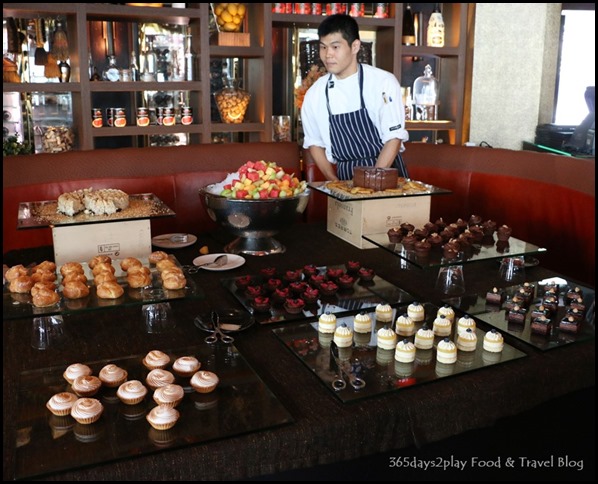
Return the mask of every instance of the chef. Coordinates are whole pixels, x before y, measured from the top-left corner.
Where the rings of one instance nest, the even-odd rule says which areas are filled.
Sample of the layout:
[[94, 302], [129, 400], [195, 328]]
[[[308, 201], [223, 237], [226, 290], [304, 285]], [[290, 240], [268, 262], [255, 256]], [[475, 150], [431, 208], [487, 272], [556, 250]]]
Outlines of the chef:
[[395, 167], [399, 169], [399, 176], [409, 177], [401, 156], [405, 142], [409, 137], [405, 127], [405, 112], [402, 100], [400, 84], [392, 73], [356, 61], [361, 44], [357, 22], [350, 15], [336, 14], [325, 18], [319, 26], [320, 58], [329, 73], [320, 78], [307, 90], [301, 111], [301, 116], [304, 134], [304, 148], [308, 150], [318, 167], [327, 180], [349, 180], [353, 178], [353, 167], [358, 166]]

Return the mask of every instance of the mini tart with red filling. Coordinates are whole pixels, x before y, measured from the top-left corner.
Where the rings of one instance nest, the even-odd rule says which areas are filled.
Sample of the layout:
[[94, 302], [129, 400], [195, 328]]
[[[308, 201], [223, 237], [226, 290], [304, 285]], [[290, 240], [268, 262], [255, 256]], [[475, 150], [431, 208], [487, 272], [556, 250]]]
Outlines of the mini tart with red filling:
[[284, 309], [288, 312], [292, 314], [296, 314], [301, 313], [306, 304], [302, 298], [287, 298], [287, 299], [284, 305]]

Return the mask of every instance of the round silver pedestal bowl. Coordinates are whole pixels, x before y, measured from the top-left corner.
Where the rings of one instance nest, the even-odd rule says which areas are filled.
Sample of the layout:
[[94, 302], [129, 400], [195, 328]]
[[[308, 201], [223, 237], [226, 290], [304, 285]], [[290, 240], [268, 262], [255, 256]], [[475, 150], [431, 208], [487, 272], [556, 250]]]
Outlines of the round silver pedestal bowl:
[[211, 193], [212, 184], [199, 190], [202, 204], [211, 218], [237, 237], [236, 239], [224, 247], [225, 252], [237, 254], [241, 253], [260, 256], [286, 252], [286, 247], [272, 237], [295, 223], [298, 216], [304, 212], [309, 199], [309, 190], [293, 197], [261, 199], [232, 199]]

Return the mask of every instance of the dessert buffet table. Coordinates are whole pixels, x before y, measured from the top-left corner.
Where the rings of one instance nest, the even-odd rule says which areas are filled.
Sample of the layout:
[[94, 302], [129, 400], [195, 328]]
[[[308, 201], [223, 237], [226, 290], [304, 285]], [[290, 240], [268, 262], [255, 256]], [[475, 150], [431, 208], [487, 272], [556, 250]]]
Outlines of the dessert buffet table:
[[[149, 328], [141, 303], [62, 314], [61, 334], [42, 351], [31, 346], [33, 316], [3, 320], [3, 478], [9, 481], [30, 476], [45, 480], [238, 480], [341, 461], [415, 445], [422, 446], [471, 430], [491, 426], [500, 418], [515, 415], [573, 391], [595, 386], [595, 348], [592, 318], [584, 323], [591, 336], [546, 350], [505, 332], [506, 359], [498, 364], [484, 364], [483, 354], [475, 354], [469, 368], [461, 361], [456, 371], [437, 373], [431, 365], [429, 377], [422, 375], [422, 384], [389, 386], [356, 399], [346, 394], [336, 395], [310, 365], [309, 357], [286, 345], [293, 335], [314, 340], [314, 357], [321, 349], [310, 319], [284, 318], [264, 324], [254, 323], [233, 334], [235, 341], [229, 348], [239, 355], [237, 367], [227, 356], [227, 346], [216, 342], [216, 360], [211, 359], [205, 338], [209, 333], [197, 323], [197, 317], [218, 309], [224, 314], [233, 310], [247, 311], [244, 304], [223, 281], [259, 273], [264, 268], [275, 267], [281, 272], [312, 264], [321, 267], [356, 261], [375, 270], [380, 279], [401, 289], [383, 293], [400, 299], [390, 301], [395, 309], [414, 299], [435, 307], [445, 304], [446, 296], [434, 289], [436, 271], [405, 268], [400, 259], [382, 248], [361, 250], [327, 232], [325, 224], [298, 224], [278, 235], [288, 251], [264, 257], [245, 256], [245, 263], [225, 272], [201, 269], [187, 276], [206, 297], [169, 300], [168, 317], [159, 328]], [[187, 393], [181, 411], [185, 413], [171, 440], [155, 435], [143, 419], [132, 422], [107, 402], [108, 412], [101, 417], [97, 435], [75, 435], [75, 430], [57, 431], [51, 425], [45, 390], [60, 382], [59, 371], [73, 363], [125, 362], [135, 375], [142, 375], [138, 359], [155, 348], [178, 356], [191, 347], [207, 365], [223, 365], [224, 388], [216, 389], [217, 402], [195, 402], [196, 396]], [[500, 279], [496, 261], [481, 261], [463, 266], [468, 283], [466, 295], [450, 302], [463, 313], [472, 305], [466, 298], [509, 284]], [[198, 244], [171, 251], [182, 265], [191, 264], [201, 246], [208, 245], [212, 254], [220, 251], [233, 237], [223, 232], [198, 235]], [[52, 247], [5, 253], [5, 265], [26, 264], [52, 258]], [[540, 253], [540, 265], [526, 269], [526, 280], [537, 282], [556, 275], [542, 267]], [[27, 467], [27, 459], [47, 458], [51, 451], [52, 467]], [[385, 376], [389, 384], [404, 379], [389, 362]], [[492, 327], [491, 322], [477, 319], [479, 336]], [[540, 445], [527, 458], [547, 459]], [[555, 408], [555, 415], [565, 426], [567, 413]], [[244, 387], [247, 399], [237, 398]]]

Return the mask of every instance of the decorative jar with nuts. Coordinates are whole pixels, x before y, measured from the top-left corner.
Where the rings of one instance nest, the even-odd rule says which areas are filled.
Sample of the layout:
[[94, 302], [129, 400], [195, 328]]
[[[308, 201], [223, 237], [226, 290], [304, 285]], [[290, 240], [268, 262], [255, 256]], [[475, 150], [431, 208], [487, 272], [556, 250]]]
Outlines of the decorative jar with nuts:
[[229, 78], [225, 80], [225, 87], [213, 94], [223, 123], [232, 123], [237, 124], [243, 122], [251, 96], [247, 91], [239, 87], [240, 79], [231, 79]]

